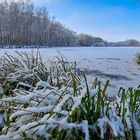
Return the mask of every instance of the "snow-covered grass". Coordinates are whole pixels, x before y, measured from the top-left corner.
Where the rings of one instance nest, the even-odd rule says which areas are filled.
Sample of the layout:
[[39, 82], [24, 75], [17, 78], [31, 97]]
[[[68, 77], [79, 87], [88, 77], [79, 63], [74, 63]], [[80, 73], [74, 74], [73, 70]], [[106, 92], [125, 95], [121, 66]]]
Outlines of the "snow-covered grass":
[[113, 99], [107, 96], [107, 89], [110, 81], [108, 79], [102, 87], [101, 81], [97, 79], [93, 80], [93, 85], [89, 85], [87, 81], [87, 77], [84, 71], [82, 71], [80, 76], [77, 71], [77, 62], [72, 63], [68, 62], [65, 58], [60, 55], [60, 57], [54, 57], [48, 64], [44, 63], [39, 52], [34, 54], [22, 53], [17, 52], [15, 56], [10, 55], [6, 53], [0, 58], [0, 139], [13, 139], [17, 140], [24, 139], [59, 139], [57, 140], [65, 139], [69, 140], [74, 139], [83, 139], [87, 140], [92, 139], [123, 139], [140, 140], [140, 85], [137, 89], [131, 88], [127, 89], [121, 88], [115, 98]]
[[[140, 47], [58, 47], [54, 48], [50, 48], [30, 49], [25, 48], [21, 49], [0, 49], [0, 56], [1, 56], [6, 52], [11, 55], [16, 56], [16, 51], [20, 52], [20, 53], [25, 51], [31, 54], [32, 54], [33, 50], [35, 52], [39, 51], [41, 55], [43, 63], [46, 63], [49, 59], [52, 60], [54, 56], [59, 56], [58, 50], [59, 51], [60, 51], [62, 55], [66, 57], [70, 63], [75, 61], [80, 62], [77, 67], [77, 68], [81, 69], [85, 69], [90, 72], [91, 70], [91, 73], [87, 73], [87, 79], [89, 83], [93, 81], [93, 77], [99, 77], [104, 85], [107, 79], [111, 80], [110, 85], [109, 85], [107, 94], [110, 96], [114, 96], [118, 91], [120, 87], [120, 85], [127, 89], [128, 87], [132, 87], [136, 88], [138, 87], [136, 86], [140, 84], [140, 66], [136, 62], [136, 53], [140, 51]], [[117, 76], [121, 77], [118, 79], [112, 77], [116, 77]]]
[[136, 60], [137, 64], [140, 64], [140, 53], [137, 53], [136, 56]]

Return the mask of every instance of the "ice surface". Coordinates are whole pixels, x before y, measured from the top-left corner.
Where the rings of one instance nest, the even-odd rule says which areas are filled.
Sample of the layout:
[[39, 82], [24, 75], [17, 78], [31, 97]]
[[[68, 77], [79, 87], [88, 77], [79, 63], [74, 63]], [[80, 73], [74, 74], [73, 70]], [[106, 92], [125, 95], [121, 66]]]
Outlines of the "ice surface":
[[[75, 62], [73, 61], [77, 61], [77, 63], [79, 63], [78, 67], [80, 68], [84, 68], [92, 71], [90, 75], [88, 77], [89, 82], [93, 82], [94, 78], [96, 77], [100, 77], [101, 81], [105, 82], [108, 78], [109, 79], [111, 80], [109, 89], [110, 88], [109, 92], [110, 96], [114, 96], [114, 94], [119, 88], [121, 86], [126, 87], [124, 88], [130, 87], [134, 87], [136, 88], [140, 83], [140, 65], [137, 65], [135, 61], [135, 56], [137, 52], [140, 52], [140, 47], [57, 47], [55, 48], [51, 48], [31, 49], [0, 49], [0, 55], [2, 55], [6, 52], [15, 55], [15, 51], [26, 51], [31, 53], [39, 51], [41, 54], [43, 62], [44, 61], [48, 61], [49, 58], [50, 60], [55, 57], [53, 56], [57, 56], [61, 55], [58, 52], [58, 51], [70, 61]], [[121, 78], [117, 80], [116, 79], [111, 77], [111, 74], [124, 76], [128, 78], [128, 80], [126, 79]], [[103, 74], [99, 73], [102, 72]]]

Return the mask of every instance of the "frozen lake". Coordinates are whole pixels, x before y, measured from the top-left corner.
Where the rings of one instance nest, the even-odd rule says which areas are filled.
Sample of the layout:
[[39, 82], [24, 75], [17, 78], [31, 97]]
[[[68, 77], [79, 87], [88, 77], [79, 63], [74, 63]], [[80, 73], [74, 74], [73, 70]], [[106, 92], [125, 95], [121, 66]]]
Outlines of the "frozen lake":
[[[86, 69], [88, 76], [89, 82], [93, 82], [95, 77], [99, 77], [103, 82], [104, 84], [105, 80], [110, 79], [110, 86], [109, 88], [111, 89], [109, 93], [110, 95], [114, 95], [118, 91], [120, 86], [122, 86], [126, 88], [129, 87], [137, 87], [140, 83], [140, 65], [137, 65], [135, 61], [135, 56], [137, 52], [140, 52], [140, 47], [89, 47], [62, 47], [60, 48], [43, 48], [39, 49], [44, 61], [48, 61], [46, 60], [51, 59], [55, 56], [59, 56], [59, 52], [64, 56], [70, 61], [76, 61], [81, 63], [77, 67]], [[32, 51], [36, 52], [38, 50], [36, 49], [0, 49], [0, 55], [4, 54], [7, 50], [7, 52], [14, 55], [15, 51], [23, 51], [32, 52]]]

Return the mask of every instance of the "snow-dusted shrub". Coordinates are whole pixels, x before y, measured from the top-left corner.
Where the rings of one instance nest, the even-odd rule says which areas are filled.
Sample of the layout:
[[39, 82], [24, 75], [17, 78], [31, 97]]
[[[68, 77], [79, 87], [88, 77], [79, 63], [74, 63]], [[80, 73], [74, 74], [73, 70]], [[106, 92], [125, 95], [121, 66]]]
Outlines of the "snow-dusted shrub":
[[83, 77], [78, 76], [76, 69], [76, 63], [70, 63], [61, 57], [59, 58], [55, 57], [47, 66], [43, 63], [39, 54], [35, 56], [23, 53], [21, 57], [5, 56], [1, 57], [0, 64], [1, 74], [0, 76], [2, 93], [0, 99], [0, 139], [12, 140], [29, 139], [59, 139], [57, 140], [65, 139], [69, 140], [74, 139], [83, 139], [87, 140], [92, 139], [103, 139], [107, 140], [112, 139], [125, 139], [140, 140], [140, 89], [129, 88], [128, 90], [121, 88], [115, 100], [110, 99], [106, 94], [109, 81], [102, 87], [101, 82], [96, 79], [93, 86], [90, 86], [87, 82], [86, 76], [83, 71]]
[[137, 64], [140, 64], [140, 53], [137, 53], [136, 56], [136, 60]]

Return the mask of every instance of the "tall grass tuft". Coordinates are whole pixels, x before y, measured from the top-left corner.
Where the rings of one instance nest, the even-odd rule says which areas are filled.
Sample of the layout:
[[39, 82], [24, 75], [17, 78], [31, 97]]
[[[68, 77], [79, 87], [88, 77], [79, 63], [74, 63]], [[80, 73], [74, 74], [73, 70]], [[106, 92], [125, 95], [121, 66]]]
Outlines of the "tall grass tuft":
[[137, 64], [140, 64], [140, 53], [137, 53], [136, 56], [136, 60]]

